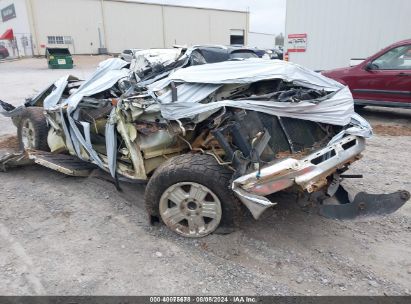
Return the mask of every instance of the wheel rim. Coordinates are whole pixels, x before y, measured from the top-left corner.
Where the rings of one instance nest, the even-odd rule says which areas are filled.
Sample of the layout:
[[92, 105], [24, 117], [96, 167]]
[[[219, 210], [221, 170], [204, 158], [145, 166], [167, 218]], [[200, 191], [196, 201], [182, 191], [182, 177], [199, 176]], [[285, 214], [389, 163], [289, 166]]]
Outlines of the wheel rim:
[[22, 141], [24, 149], [34, 149], [35, 147], [35, 131], [33, 123], [28, 119], [27, 119], [23, 122], [22, 127]]
[[209, 234], [217, 228], [221, 220], [222, 213], [220, 199], [208, 188], [200, 184], [193, 182], [181, 182], [170, 186], [163, 194], [160, 199], [159, 209], [162, 220], [171, 230], [181, 235], [188, 237], [201, 237]]

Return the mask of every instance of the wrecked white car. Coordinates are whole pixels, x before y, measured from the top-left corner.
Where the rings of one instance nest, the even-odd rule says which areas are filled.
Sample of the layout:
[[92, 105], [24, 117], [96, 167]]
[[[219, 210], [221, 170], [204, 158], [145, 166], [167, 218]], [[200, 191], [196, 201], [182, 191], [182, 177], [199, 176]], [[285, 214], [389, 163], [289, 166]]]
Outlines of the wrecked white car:
[[[179, 57], [167, 63], [168, 69], [160, 62], [160, 69], [153, 69], [150, 62], [142, 60], [140, 66], [132, 69], [124, 68], [127, 63], [119, 59], [110, 59], [101, 63], [98, 69], [85, 83], [71, 76], [62, 78], [23, 106], [16, 108], [2, 101], [0, 111], [16, 124], [22, 152], [4, 156], [0, 162], [4, 170], [19, 163], [30, 161], [74, 176], [87, 176], [95, 167], [108, 172], [119, 188], [119, 181], [148, 180], [145, 195], [146, 207], [152, 221], [161, 220], [173, 231], [186, 237], [200, 237], [210, 234], [219, 227], [235, 228], [243, 215], [242, 208], [247, 208], [256, 219], [268, 208], [277, 204], [268, 195], [284, 190], [298, 192], [300, 199], [313, 202], [321, 215], [338, 219], [351, 218], [362, 215], [391, 213], [403, 205], [410, 197], [407, 191], [378, 195], [362, 193], [351, 195], [339, 184], [344, 177], [356, 177], [343, 174], [351, 163], [359, 159], [365, 147], [365, 139], [373, 134], [369, 124], [354, 112], [353, 100], [349, 89], [335, 81], [295, 64], [277, 60], [252, 59], [214, 63], [175, 69], [173, 65], [183, 58]], [[147, 78], [141, 68], [145, 63], [151, 76]]]

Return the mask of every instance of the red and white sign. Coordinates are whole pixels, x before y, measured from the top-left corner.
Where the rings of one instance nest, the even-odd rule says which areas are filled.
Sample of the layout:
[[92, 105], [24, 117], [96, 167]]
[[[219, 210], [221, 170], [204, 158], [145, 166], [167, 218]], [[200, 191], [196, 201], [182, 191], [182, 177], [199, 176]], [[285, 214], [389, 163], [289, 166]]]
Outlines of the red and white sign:
[[9, 28], [11, 29], [7, 29], [0, 37], [0, 40], [13, 40], [14, 38], [14, 36], [13, 29]]
[[288, 52], [304, 52], [306, 51], [307, 41], [307, 34], [305, 33], [301, 34], [288, 34]]

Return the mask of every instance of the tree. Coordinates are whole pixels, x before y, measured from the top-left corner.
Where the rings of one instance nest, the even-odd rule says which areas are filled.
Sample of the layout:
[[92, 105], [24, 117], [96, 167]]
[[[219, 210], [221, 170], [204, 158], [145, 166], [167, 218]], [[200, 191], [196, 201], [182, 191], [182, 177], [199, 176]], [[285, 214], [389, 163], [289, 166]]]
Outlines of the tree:
[[275, 37], [275, 45], [278, 46], [284, 46], [284, 38], [283, 33], [281, 33]]

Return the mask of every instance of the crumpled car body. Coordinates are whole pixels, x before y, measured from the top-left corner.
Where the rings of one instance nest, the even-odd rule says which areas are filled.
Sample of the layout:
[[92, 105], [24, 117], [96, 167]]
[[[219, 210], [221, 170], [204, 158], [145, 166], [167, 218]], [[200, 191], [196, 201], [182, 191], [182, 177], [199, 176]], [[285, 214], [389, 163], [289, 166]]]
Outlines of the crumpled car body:
[[[119, 59], [105, 60], [87, 81], [82, 82], [72, 76], [63, 77], [20, 108], [12, 109], [2, 102], [2, 113], [11, 117], [19, 125], [19, 111], [32, 107], [42, 107], [49, 127], [47, 141], [51, 154], [71, 155], [85, 162], [91, 163], [109, 173], [114, 180], [150, 180], [148, 187], [154, 188], [153, 183], [167, 183], [173, 179], [177, 179], [165, 189], [158, 185], [145, 198], [150, 201], [148, 209], [151, 218], [161, 218], [170, 229], [184, 236], [195, 237], [203, 236], [215, 231], [230, 213], [226, 197], [231, 196], [242, 203], [256, 219], [268, 208], [277, 204], [268, 198], [272, 194], [281, 191], [295, 191], [305, 200], [316, 201], [320, 214], [334, 218], [351, 218], [369, 213], [380, 214], [393, 212], [409, 199], [409, 192], [401, 191], [387, 196], [369, 195], [351, 196], [339, 185], [350, 164], [360, 158], [365, 146], [365, 139], [373, 135], [370, 125], [354, 111], [352, 96], [348, 88], [335, 81], [295, 64], [278, 60], [249, 59], [186, 67], [193, 49], [182, 55], [178, 55], [178, 51], [170, 52], [145, 53], [128, 68], [127, 63]], [[186, 169], [199, 170], [200, 166], [205, 170], [222, 167], [228, 182], [217, 189], [212, 179], [189, 181], [190, 172]], [[202, 155], [203, 164], [180, 159], [186, 155], [189, 160], [194, 155]]]

